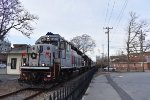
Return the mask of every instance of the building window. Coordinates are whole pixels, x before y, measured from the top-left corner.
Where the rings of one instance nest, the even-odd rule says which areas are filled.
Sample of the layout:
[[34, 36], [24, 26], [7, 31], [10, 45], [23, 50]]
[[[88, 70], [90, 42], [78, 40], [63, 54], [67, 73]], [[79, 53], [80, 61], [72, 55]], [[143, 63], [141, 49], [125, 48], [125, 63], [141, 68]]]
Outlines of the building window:
[[17, 59], [18, 58], [11, 58], [11, 69], [16, 69]]

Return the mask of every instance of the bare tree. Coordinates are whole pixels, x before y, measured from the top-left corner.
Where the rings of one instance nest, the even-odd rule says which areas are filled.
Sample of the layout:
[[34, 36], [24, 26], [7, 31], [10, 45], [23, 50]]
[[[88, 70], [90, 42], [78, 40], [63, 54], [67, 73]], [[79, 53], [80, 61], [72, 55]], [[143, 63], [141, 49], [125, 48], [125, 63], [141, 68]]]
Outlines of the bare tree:
[[145, 49], [143, 49], [143, 39], [144, 41], [143, 37], [145, 37], [147, 32], [149, 32], [150, 30], [149, 23], [145, 20], [140, 21], [138, 15], [137, 17], [136, 13], [132, 12], [130, 14], [130, 18], [129, 23], [127, 27], [127, 36], [128, 34], [127, 39], [127, 43], [126, 41], [127, 47], [127, 55], [128, 67], [128, 71], [130, 70], [129, 67], [129, 65], [130, 61], [129, 56], [131, 52], [136, 52], [136, 53], [140, 52], [144, 52], [142, 51], [145, 50], [145, 51], [150, 48], [150, 47], [146, 47], [149, 46], [150, 46], [149, 42], [145, 41], [145, 44], [148, 46], [145, 46]]
[[72, 39], [71, 42], [72, 43], [80, 50], [84, 53], [88, 52], [89, 51], [93, 51], [93, 50], [96, 45], [94, 41], [89, 35], [85, 34], [81, 35], [83, 36], [77, 36]]
[[[135, 13], [131, 12], [130, 14], [130, 18], [129, 23], [127, 27], [127, 43], [126, 41], [127, 49], [127, 56], [128, 66], [127, 70], [129, 71], [129, 62], [130, 64], [129, 58], [130, 50], [130, 46], [132, 42], [132, 40], [133, 40], [136, 35], [134, 33], [136, 32], [134, 32], [135, 30], [135, 26], [137, 26], [136, 19], [138, 18]], [[131, 38], [131, 34], [134, 34], [134, 36], [133, 38]]]
[[28, 12], [22, 7], [20, 2], [18, 1], [20, 0], [0, 0], [0, 40], [3, 40], [8, 33], [11, 29], [14, 29], [21, 32], [24, 35], [28, 37], [33, 33], [34, 28], [32, 27], [30, 22], [33, 21], [38, 20], [38, 17], [34, 15], [33, 15]]
[[71, 40], [71, 44], [72, 43], [79, 49], [81, 49], [81, 40], [82, 42], [81, 36], [77, 36], [75, 37]]

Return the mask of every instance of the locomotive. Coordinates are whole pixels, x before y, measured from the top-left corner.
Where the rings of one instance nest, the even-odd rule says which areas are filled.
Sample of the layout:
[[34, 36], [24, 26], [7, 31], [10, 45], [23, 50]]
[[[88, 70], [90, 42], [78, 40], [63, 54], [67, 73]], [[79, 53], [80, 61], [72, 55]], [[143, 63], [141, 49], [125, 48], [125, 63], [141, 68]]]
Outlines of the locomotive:
[[71, 75], [72, 73], [76, 71], [81, 72], [91, 67], [92, 60], [78, 49], [71, 43], [66, 40], [58, 34], [54, 34], [50, 32], [48, 32], [45, 36], [41, 36], [35, 43], [35, 45], [29, 46], [26, 49], [26, 51], [22, 53], [21, 67], [20, 68], [21, 73], [20, 75], [19, 82], [26, 82], [24, 83], [33, 82], [39, 83], [42, 82], [47, 83], [56, 81], [61, 80], [63, 80], [63, 77]]

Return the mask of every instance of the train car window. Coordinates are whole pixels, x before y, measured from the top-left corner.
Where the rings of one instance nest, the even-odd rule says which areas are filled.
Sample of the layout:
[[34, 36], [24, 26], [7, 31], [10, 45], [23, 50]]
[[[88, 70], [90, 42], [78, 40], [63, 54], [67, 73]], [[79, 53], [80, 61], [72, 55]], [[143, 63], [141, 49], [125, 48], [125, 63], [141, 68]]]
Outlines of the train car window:
[[55, 58], [55, 52], [53, 52], [53, 58]]
[[61, 58], [62, 56], [62, 51], [59, 51], [59, 53], [58, 57]]
[[50, 50], [50, 47], [48, 45], [47, 50]]
[[74, 55], [74, 63], [76, 67], [76, 57]]
[[80, 66], [80, 58], [78, 56], [78, 66]]
[[75, 64], [75, 56], [73, 56], [73, 64]]
[[64, 50], [65, 48], [65, 43], [66, 42], [62, 41], [60, 43], [60, 49]]
[[69, 50], [70, 52], [70, 44], [68, 48]]
[[34, 50], [35, 50], [35, 47], [31, 48]]
[[39, 53], [42, 53], [43, 51], [43, 46], [40, 46], [39, 51]]
[[67, 49], [66, 47], [67, 51], [70, 51], [70, 46], [67, 42]]

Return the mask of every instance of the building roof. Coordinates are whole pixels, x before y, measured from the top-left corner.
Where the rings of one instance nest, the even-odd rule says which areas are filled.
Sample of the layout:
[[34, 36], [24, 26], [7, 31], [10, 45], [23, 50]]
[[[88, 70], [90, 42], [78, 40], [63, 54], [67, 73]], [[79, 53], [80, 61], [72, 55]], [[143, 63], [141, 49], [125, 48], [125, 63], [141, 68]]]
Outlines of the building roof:
[[[27, 52], [27, 47], [29, 47], [29, 45], [26, 44], [15, 44], [13, 45], [14, 47], [12, 48], [11, 51], [9, 52], [9, 54], [19, 54], [24, 52]], [[30, 50], [28, 50], [29, 52]], [[29, 48], [28, 49], [29, 49]]]
[[24, 44], [13, 44], [13, 47], [16, 48], [25, 48], [30, 45]]
[[127, 60], [127, 56], [125, 55], [121, 55], [117, 56], [110, 56], [110, 60], [113, 62], [126, 62]]
[[[141, 53], [131, 53], [129, 56], [130, 63], [131, 62], [142, 62], [142, 61], [146, 62], [150, 62], [150, 52], [144, 52], [143, 54], [143, 58]], [[127, 55], [122, 55], [118, 56], [110, 56], [111, 61], [114, 62], [127, 62]]]

